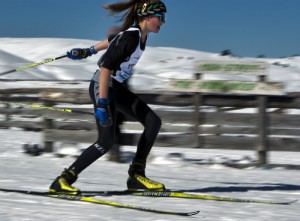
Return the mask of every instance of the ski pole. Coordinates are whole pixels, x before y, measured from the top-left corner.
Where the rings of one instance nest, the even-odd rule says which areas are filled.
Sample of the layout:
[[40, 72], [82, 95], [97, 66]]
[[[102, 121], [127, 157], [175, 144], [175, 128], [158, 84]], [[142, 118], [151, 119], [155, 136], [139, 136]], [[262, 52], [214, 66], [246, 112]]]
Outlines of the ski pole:
[[55, 58], [50, 58], [43, 61], [39, 62], [24, 66], [24, 67], [17, 68], [12, 70], [0, 73], [0, 76], [15, 72], [30, 68], [44, 64], [55, 61], [56, 60], [61, 59], [67, 57], [67, 55], [62, 55], [64, 56], [60, 56]]
[[47, 110], [63, 112], [68, 113], [76, 113], [81, 114], [94, 115], [93, 113], [84, 111], [77, 110], [71, 109], [61, 108], [57, 108], [49, 106], [46, 106], [34, 104], [29, 104], [14, 102], [1, 101], [2, 103], [16, 105], [32, 108], [39, 109], [43, 109]]

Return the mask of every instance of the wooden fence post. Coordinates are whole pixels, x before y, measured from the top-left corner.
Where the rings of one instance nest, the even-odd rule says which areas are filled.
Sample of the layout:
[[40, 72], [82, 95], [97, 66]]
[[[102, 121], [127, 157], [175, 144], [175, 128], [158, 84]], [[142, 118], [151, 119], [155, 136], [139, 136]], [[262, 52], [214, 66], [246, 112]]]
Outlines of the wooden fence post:
[[[258, 166], [268, 165], [267, 153], [268, 155], [268, 131], [269, 125], [267, 113], [267, 96], [265, 95], [260, 95], [257, 97], [258, 103], [258, 144], [257, 148], [258, 158]], [[260, 76], [260, 81], [265, 81], [265, 76]]]
[[[8, 111], [6, 115], [5, 116], [5, 121], [9, 122], [11, 119], [11, 115], [10, 117], [9, 111]], [[10, 109], [11, 107], [12, 106], [8, 103], [6, 103], [5, 106], [5, 108], [9, 110]], [[8, 98], [9, 98], [9, 96], [5, 96]], [[8, 126], [7, 128], [9, 128]]]
[[[194, 131], [195, 147], [197, 148], [201, 148], [203, 143], [199, 136], [200, 131], [199, 126], [201, 123], [201, 117], [200, 108], [202, 104], [202, 97], [200, 93], [199, 92], [195, 92], [197, 93], [194, 93], [194, 98], [195, 122]], [[200, 80], [202, 76], [201, 75], [203, 74], [199, 73], [195, 73], [195, 80]]]
[[[44, 116], [44, 151], [47, 152], [53, 152], [53, 142], [51, 141], [47, 141], [46, 138], [47, 129], [53, 129], [54, 125], [53, 123], [53, 119], [51, 119], [46, 116]], [[44, 104], [46, 105], [44, 106], [50, 106], [50, 107], [55, 105], [55, 103], [54, 102], [50, 102], [46, 101]]]
[[50, 119], [45, 117], [44, 120], [44, 151], [47, 152], [53, 152], [53, 142], [51, 141], [47, 141], [46, 139], [46, 135], [47, 129], [53, 129], [53, 119]]

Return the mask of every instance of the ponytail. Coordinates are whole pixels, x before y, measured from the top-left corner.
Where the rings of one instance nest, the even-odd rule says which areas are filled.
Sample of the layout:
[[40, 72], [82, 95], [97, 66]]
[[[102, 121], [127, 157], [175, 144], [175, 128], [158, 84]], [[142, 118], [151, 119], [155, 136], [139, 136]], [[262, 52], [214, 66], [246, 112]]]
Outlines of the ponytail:
[[120, 26], [120, 31], [124, 31], [126, 30], [131, 26], [138, 23], [144, 17], [137, 13], [138, 9], [143, 7], [143, 5], [148, 4], [152, 4], [162, 2], [159, 0], [129, 0], [126, 2], [121, 2], [110, 4], [104, 5], [103, 7], [108, 10], [110, 15], [115, 15], [120, 13], [124, 13], [118, 21], [123, 21], [123, 23], [121, 27]]

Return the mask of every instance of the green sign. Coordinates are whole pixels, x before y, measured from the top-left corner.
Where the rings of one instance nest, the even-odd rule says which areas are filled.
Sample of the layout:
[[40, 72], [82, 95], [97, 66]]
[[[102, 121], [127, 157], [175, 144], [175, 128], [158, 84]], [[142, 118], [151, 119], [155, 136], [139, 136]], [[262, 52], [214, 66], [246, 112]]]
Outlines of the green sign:
[[203, 82], [199, 84], [199, 89], [210, 90], [216, 90], [231, 91], [235, 90], [244, 91], [249, 91], [254, 90], [257, 84], [255, 83], [233, 82], [229, 83], [224, 81], [218, 81], [214, 82]]
[[281, 95], [285, 94], [283, 88], [283, 82], [246, 82], [232, 81], [210, 80], [174, 80], [169, 83], [170, 90], [174, 91], [183, 92], [191, 92], [210, 93], [233, 94], [262, 94], [277, 95]]
[[251, 65], [233, 64], [228, 64], [224, 65], [216, 64], [204, 64], [199, 67], [199, 69], [205, 71], [216, 71], [233, 72], [253, 72], [261, 70], [260, 65]]
[[192, 89], [194, 85], [194, 82], [192, 81], [177, 81], [174, 86], [177, 88], [186, 89]]
[[225, 62], [213, 62], [197, 61], [195, 64], [195, 68], [197, 72], [204, 73], [216, 73], [223, 74], [221, 73], [228, 74], [250, 74], [265, 75], [265, 72], [266, 66], [264, 63], [244, 62], [235, 63]]

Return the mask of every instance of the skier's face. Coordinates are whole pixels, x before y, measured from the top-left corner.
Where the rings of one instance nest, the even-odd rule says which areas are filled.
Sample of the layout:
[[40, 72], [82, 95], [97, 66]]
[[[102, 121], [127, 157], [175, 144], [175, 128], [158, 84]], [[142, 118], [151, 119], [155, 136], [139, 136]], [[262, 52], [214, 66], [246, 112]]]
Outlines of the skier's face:
[[149, 16], [147, 19], [147, 25], [149, 32], [159, 33], [158, 32], [160, 31], [161, 27], [165, 22], [165, 13], [158, 13], [160, 14], [156, 14], [152, 16]]

